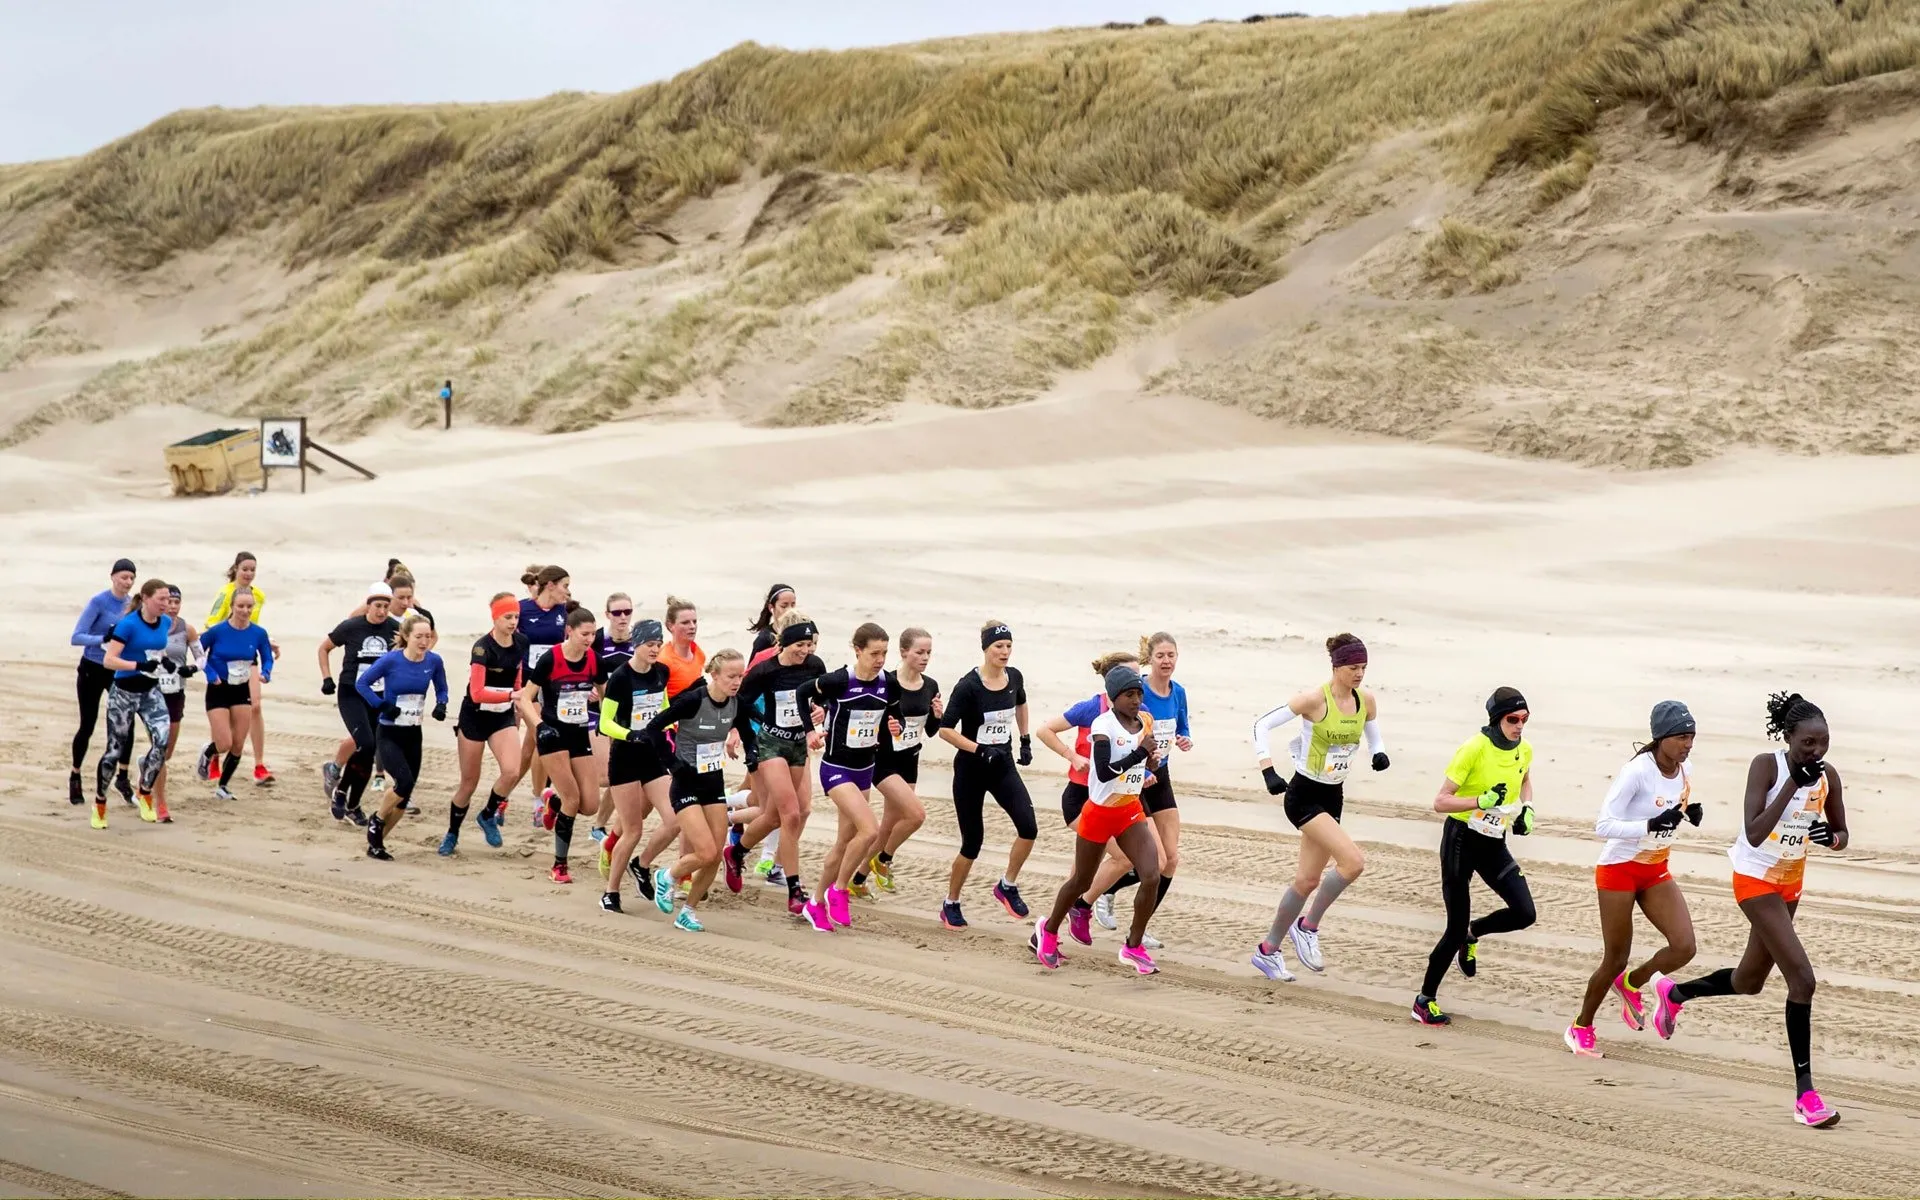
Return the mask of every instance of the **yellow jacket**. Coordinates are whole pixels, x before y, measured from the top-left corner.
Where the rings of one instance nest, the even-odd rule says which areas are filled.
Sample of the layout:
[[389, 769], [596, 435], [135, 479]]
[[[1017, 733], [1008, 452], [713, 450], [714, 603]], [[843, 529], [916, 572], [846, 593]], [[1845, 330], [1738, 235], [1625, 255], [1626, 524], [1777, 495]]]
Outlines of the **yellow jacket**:
[[[210, 626], [226, 619], [231, 611], [233, 596], [237, 585], [237, 581], [228, 581], [217, 595], [216, 603], [209, 613], [206, 623]], [[264, 592], [256, 586], [249, 586], [254, 598], [254, 608], [251, 619], [255, 622], [261, 621], [265, 603]]]

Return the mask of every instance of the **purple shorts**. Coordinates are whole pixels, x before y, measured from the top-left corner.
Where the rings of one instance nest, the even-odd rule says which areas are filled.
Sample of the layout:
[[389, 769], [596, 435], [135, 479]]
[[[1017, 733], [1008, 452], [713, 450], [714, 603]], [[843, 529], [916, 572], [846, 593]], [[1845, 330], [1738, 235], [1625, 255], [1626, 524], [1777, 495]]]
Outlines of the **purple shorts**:
[[874, 768], [870, 766], [863, 768], [848, 768], [838, 766], [823, 760], [819, 768], [819, 776], [823, 791], [829, 791], [838, 786], [851, 784], [864, 793], [870, 790], [873, 784]]

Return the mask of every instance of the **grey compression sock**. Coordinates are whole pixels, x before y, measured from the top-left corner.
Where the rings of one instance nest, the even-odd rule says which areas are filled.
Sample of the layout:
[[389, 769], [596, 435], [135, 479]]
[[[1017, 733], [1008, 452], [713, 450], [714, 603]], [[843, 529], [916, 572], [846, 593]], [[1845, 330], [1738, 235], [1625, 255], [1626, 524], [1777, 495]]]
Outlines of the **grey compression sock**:
[[1299, 916], [1307, 898], [1290, 885], [1284, 893], [1277, 907], [1266, 941], [1267, 946], [1277, 947], [1281, 944], [1287, 930]]
[[1314, 892], [1312, 902], [1305, 915], [1304, 925], [1311, 928], [1317, 928], [1326, 911], [1347, 887], [1349, 882], [1330, 866], [1325, 872]]

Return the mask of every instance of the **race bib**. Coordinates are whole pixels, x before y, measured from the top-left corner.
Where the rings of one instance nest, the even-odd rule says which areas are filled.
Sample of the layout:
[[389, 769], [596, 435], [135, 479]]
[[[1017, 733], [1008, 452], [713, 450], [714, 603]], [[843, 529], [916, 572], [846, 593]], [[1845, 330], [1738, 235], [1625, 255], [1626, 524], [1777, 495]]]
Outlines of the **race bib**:
[[1012, 739], [1012, 733], [1015, 710], [1007, 709], [984, 714], [978, 733], [974, 739], [977, 743], [990, 745], [1009, 744]]
[[1159, 757], [1164, 761], [1170, 753], [1172, 748], [1174, 735], [1172, 731], [1163, 731], [1156, 727], [1153, 738]]
[[583, 690], [560, 692], [556, 698], [556, 709], [559, 720], [565, 724], [582, 725], [588, 723], [588, 709], [589, 693]]
[[798, 728], [801, 723], [797, 703], [797, 690], [785, 690], [773, 692], [775, 725], [784, 728]]
[[400, 711], [392, 723], [396, 726], [418, 726], [422, 724], [422, 715], [426, 696], [422, 694], [401, 695], [394, 698], [394, 702]]
[[903, 717], [901, 721], [901, 732], [893, 736], [892, 743], [895, 749], [903, 751], [910, 750], [922, 744], [925, 727], [924, 719], [920, 717]]
[[249, 682], [254, 664], [250, 661], [229, 661], [226, 665], [226, 683], [230, 685], [243, 685]]
[[1133, 795], [1139, 795], [1144, 789], [1146, 773], [1146, 768], [1144, 764], [1137, 764], [1126, 772], [1116, 789], [1116, 794]]
[[638, 728], [646, 725], [663, 710], [666, 698], [664, 692], [637, 693], [632, 697], [630, 726]]
[[542, 661], [553, 648], [550, 644], [531, 644], [528, 651], [527, 664], [529, 668], [536, 666]]
[[184, 687], [182, 678], [178, 673], [162, 670], [156, 677], [160, 691], [164, 694], [177, 694], [183, 691]]
[[701, 774], [717, 772], [722, 769], [724, 758], [724, 743], [703, 743], [695, 747], [695, 764], [696, 772]]
[[1481, 834], [1496, 838], [1506, 837], [1515, 809], [1503, 806], [1486, 810], [1477, 810], [1470, 815], [1467, 822], [1470, 828]]
[[849, 713], [846, 742], [847, 746], [852, 749], [863, 749], [877, 746], [880, 721], [885, 714], [883, 710], [854, 710]]
[[478, 707], [481, 712], [498, 713], [509, 711], [512, 707], [513, 701], [509, 699], [504, 701], [479, 702]]
[[1789, 862], [1805, 859], [1807, 852], [1807, 834], [1812, 823], [1818, 815], [1819, 809], [1815, 804], [1803, 804], [1801, 808], [1788, 815], [1768, 838], [1777, 848], [1779, 862]]
[[1326, 750], [1323, 773], [1328, 779], [1339, 780], [1349, 773], [1353, 759], [1359, 749], [1359, 743], [1329, 745]]

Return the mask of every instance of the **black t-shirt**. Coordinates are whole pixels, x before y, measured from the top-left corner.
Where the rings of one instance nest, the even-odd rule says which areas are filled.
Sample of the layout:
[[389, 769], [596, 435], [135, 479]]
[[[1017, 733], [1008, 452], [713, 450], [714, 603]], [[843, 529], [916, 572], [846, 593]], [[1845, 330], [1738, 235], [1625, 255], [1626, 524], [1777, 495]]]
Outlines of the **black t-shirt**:
[[898, 737], [883, 729], [881, 753], [890, 755], [917, 754], [924, 742], [934, 736], [946, 721], [932, 716], [932, 700], [940, 694], [938, 682], [930, 676], [922, 676], [921, 686], [916, 690], [906, 690], [900, 682], [896, 671], [887, 671], [886, 675], [888, 687], [895, 711], [903, 727]]
[[599, 682], [605, 684], [618, 668], [626, 664], [633, 654], [636, 642], [631, 636], [626, 642], [614, 642], [604, 629], [596, 633], [595, 651], [599, 664]]
[[[490, 633], [482, 636], [472, 645], [471, 664], [481, 666], [484, 672], [483, 687], [510, 691], [520, 686], [522, 679], [521, 671], [528, 643], [525, 637], [515, 632], [507, 646], [501, 646]], [[464, 704], [473, 704], [470, 684], [464, 692]]]
[[798, 691], [802, 684], [825, 674], [824, 662], [816, 655], [810, 655], [800, 664], [790, 666], [782, 663], [777, 653], [748, 669], [738, 694], [741, 708], [751, 713], [761, 731], [789, 741], [805, 739], [809, 723], [798, 702]]
[[339, 676], [339, 687], [343, 692], [352, 689], [358, 678], [389, 650], [395, 648], [394, 640], [400, 630], [400, 622], [390, 616], [385, 620], [376, 624], [363, 615], [348, 618], [337, 625], [328, 635], [328, 641], [344, 651]]
[[665, 707], [670, 674], [666, 666], [657, 662], [646, 671], [636, 671], [632, 662], [628, 661], [620, 664], [606, 680], [602, 703], [610, 701], [616, 704], [615, 722], [626, 728], [643, 728]]
[[1007, 667], [1008, 685], [1000, 690], [990, 690], [984, 685], [977, 668], [968, 672], [957, 685], [945, 706], [944, 726], [956, 729], [967, 739], [983, 745], [1010, 746], [1018, 735], [1016, 709], [1027, 702], [1022, 676], [1017, 668]]
[[588, 728], [595, 723], [591, 694], [596, 682], [597, 656], [589, 648], [579, 662], [567, 662], [563, 648], [557, 646], [526, 673], [527, 683], [539, 686], [542, 723], [556, 727]]

